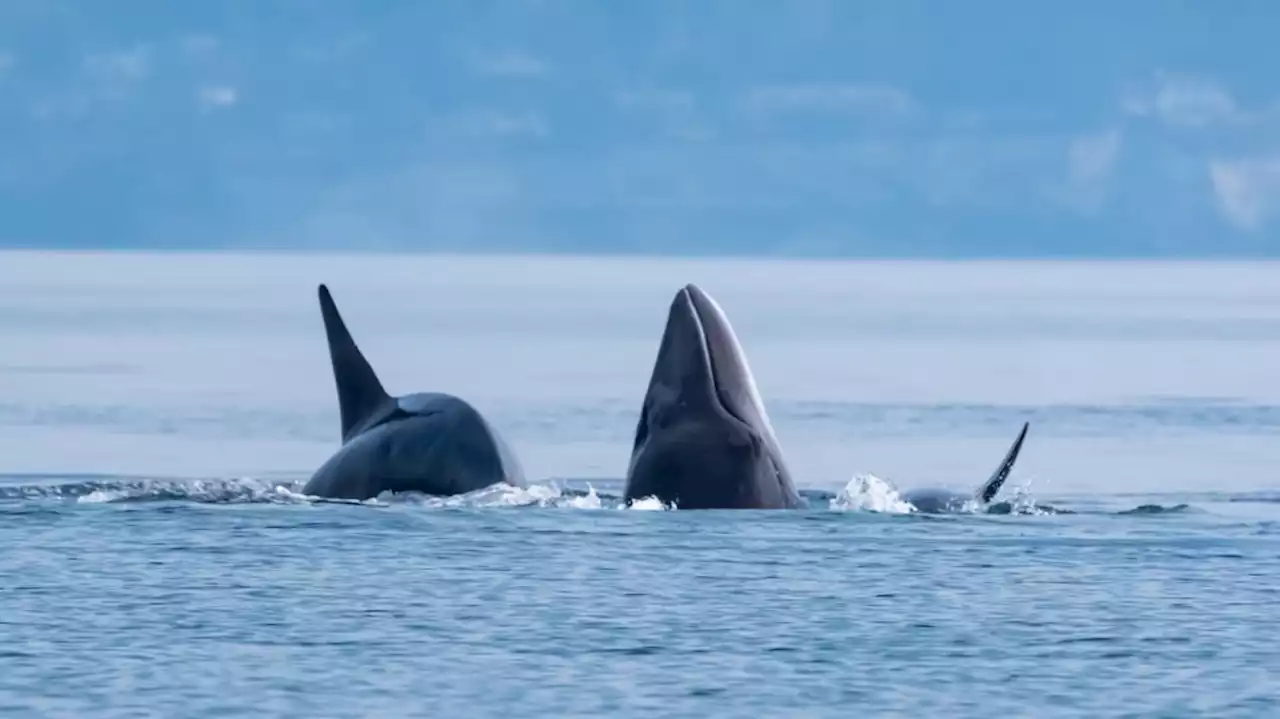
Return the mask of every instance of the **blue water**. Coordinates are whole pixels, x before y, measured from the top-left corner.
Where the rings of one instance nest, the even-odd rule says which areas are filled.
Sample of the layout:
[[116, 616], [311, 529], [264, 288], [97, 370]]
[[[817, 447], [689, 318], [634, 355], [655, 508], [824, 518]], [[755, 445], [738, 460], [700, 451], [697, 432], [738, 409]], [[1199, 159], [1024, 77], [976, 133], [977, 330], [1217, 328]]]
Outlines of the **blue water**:
[[[601, 716], [1280, 717], [1280, 472], [1280, 265], [1170, 263], [836, 263], [265, 255], [5, 254], [0, 257], [0, 712], [7, 716]], [[733, 320], [810, 509], [790, 512], [671, 512], [621, 509], [617, 501], [635, 419], [672, 292], [690, 280], [712, 292]], [[299, 493], [302, 480], [337, 447], [337, 407], [313, 288], [328, 281], [354, 333], [391, 392], [439, 389], [469, 397], [511, 440], [535, 485], [456, 498], [387, 497], [361, 504], [313, 501]], [[1032, 429], [997, 512], [936, 517], [908, 513], [893, 489], [934, 483], [969, 489], [992, 471], [1025, 419]]]

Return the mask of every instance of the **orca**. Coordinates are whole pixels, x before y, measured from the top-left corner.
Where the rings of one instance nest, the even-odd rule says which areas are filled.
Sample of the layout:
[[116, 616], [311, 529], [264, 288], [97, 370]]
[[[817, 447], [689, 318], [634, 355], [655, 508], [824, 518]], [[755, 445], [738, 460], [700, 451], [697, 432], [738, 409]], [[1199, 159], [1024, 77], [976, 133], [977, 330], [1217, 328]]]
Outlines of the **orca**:
[[707, 293], [690, 283], [678, 291], [673, 299], [634, 437], [633, 449], [625, 482], [624, 500], [628, 506], [640, 499], [653, 497], [676, 509], [781, 509], [802, 507], [803, 500], [796, 489], [740, 345], [722, 309]]
[[1024, 422], [1023, 427], [1001, 463], [987, 481], [974, 493], [968, 494], [943, 488], [922, 488], [907, 490], [900, 493], [900, 497], [918, 512], [932, 514], [962, 512], [975, 508], [982, 509], [991, 504], [1011, 472], [1021, 449], [1029, 427], [1029, 422]]
[[390, 397], [352, 338], [326, 285], [320, 284], [318, 293], [338, 395], [342, 445], [308, 480], [302, 493], [315, 497], [365, 500], [386, 492], [418, 492], [429, 495], [444, 496], [462, 494], [501, 483], [524, 487], [523, 471], [515, 453], [488, 421], [469, 402], [449, 394], [434, 392]]

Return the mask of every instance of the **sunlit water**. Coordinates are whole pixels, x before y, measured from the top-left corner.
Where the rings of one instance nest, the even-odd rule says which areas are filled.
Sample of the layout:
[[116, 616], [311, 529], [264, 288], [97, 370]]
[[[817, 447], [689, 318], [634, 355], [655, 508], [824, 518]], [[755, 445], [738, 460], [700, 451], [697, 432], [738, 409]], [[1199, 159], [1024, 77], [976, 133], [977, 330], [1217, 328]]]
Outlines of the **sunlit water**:
[[[0, 705], [4, 716], [942, 716], [1280, 717], [1280, 440], [1280, 264], [830, 263], [351, 256], [6, 254], [0, 254]], [[637, 413], [672, 293], [690, 280], [714, 294], [735, 325], [809, 509], [786, 512], [666, 512], [653, 502], [625, 510], [618, 501]], [[453, 498], [384, 497], [366, 503], [320, 502], [300, 494], [303, 481], [337, 447], [337, 405], [314, 293], [327, 281], [352, 330], [390, 391], [447, 390], [469, 398], [508, 436], [534, 484]], [[910, 513], [894, 486], [976, 487], [994, 469], [1024, 420], [1032, 426], [1017, 467], [993, 512], [939, 517]]]

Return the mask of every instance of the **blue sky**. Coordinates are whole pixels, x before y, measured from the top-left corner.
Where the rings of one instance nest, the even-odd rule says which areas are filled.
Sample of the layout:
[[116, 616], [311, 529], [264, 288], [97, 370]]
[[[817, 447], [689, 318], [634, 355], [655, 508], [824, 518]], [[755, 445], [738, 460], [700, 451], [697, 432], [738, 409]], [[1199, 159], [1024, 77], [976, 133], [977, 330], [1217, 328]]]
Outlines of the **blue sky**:
[[0, 245], [87, 247], [310, 247], [924, 256], [1280, 255], [1280, 4], [1264, 0], [1212, 3], [1181, 0], [1073, 3], [809, 0], [586, 2], [536, 0], [408, 2], [379, 0], [227, 0], [219, 2], [5, 0], [0, 15]]

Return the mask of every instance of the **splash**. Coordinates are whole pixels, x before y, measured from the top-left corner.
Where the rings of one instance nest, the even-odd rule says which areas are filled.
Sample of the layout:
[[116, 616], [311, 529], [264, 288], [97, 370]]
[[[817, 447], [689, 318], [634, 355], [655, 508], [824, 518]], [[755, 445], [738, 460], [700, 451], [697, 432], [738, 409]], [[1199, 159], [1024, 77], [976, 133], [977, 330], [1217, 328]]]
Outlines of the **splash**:
[[106, 504], [181, 502], [204, 504], [341, 504], [364, 506], [414, 505], [432, 508], [531, 507], [558, 507], [580, 509], [599, 509], [621, 503], [602, 495], [590, 483], [585, 490], [565, 488], [553, 481], [538, 483], [523, 488], [500, 484], [453, 497], [437, 497], [414, 493], [384, 494], [364, 501], [318, 497], [302, 494], [302, 481], [275, 481], [251, 478], [216, 479], [212, 478], [190, 479], [136, 477], [102, 477], [55, 484], [0, 485], [0, 502], [55, 501], [89, 505]]
[[580, 509], [602, 509], [602, 504], [601, 499], [592, 484], [588, 483], [588, 490], [586, 495], [582, 496], [570, 496], [567, 503], [569, 507]]
[[916, 510], [912, 505], [902, 499], [897, 490], [892, 484], [872, 474], [861, 474], [855, 476], [830, 502], [831, 509], [839, 511], [867, 511], [883, 513], [902, 514], [912, 513]]
[[[1005, 493], [1009, 498], [989, 505], [985, 511], [989, 514], [1011, 514], [1035, 516], [1047, 516], [1065, 514], [1074, 514], [1074, 511], [1051, 505], [1038, 500], [1033, 494], [1033, 486], [1037, 482], [1037, 478], [1033, 476], [1025, 479], [1022, 483], [1014, 485], [1006, 485]], [[1003, 505], [1005, 511], [999, 510], [998, 505]]]
[[179, 501], [214, 504], [253, 503], [295, 503], [307, 501], [306, 497], [298, 493], [296, 482], [275, 482], [250, 478], [212, 479], [118, 478], [47, 485], [31, 485], [0, 487], [0, 501], [31, 500], [60, 500], [88, 504]]
[[662, 500], [654, 496], [635, 499], [628, 509], [640, 511], [661, 511], [670, 509]]
[[[309, 496], [301, 492], [303, 480], [254, 478], [172, 478], [137, 476], [85, 475], [58, 483], [3, 484], [3, 480], [20, 478], [0, 475], [0, 506], [33, 502], [89, 505], [181, 503], [208, 504], [343, 505], [375, 507], [405, 506], [429, 509], [461, 509], [546, 508], [550, 509], [663, 511], [673, 509], [655, 497], [639, 498], [628, 505], [607, 478], [601, 490], [595, 483], [549, 478], [522, 488], [500, 484], [462, 495], [442, 497], [413, 493], [387, 494], [363, 501]], [[825, 508], [835, 512], [865, 512], [889, 514], [918, 514], [916, 508], [906, 502], [891, 483], [872, 474], [858, 474], [836, 493], [826, 490], [802, 490], [810, 508]], [[1008, 498], [983, 507], [966, 507], [955, 513], [1039, 516], [1065, 514], [1116, 514], [1134, 516], [1170, 516], [1200, 511], [1186, 504], [1144, 504], [1117, 512], [1114, 507], [1082, 510], [1051, 506], [1032, 498], [1029, 483], [1010, 488]], [[1215, 496], [1216, 501], [1260, 501], [1257, 494]]]
[[465, 494], [444, 497], [410, 493], [384, 493], [363, 503], [374, 505], [410, 504], [424, 507], [453, 509], [472, 508], [532, 507], [582, 509], [603, 509], [605, 505], [594, 486], [588, 483], [586, 492], [561, 487], [555, 482], [544, 482], [521, 487], [504, 484], [497, 484]]

